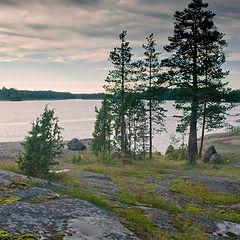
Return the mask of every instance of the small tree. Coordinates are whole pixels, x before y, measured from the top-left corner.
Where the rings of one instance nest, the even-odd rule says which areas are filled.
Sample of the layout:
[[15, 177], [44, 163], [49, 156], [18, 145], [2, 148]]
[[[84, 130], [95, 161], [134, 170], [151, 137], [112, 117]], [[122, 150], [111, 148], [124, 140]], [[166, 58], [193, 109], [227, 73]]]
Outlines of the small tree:
[[112, 125], [112, 119], [111, 104], [112, 96], [104, 95], [103, 101], [100, 109], [95, 109], [96, 115], [97, 113], [96, 118], [93, 135], [93, 138], [91, 146], [91, 150], [97, 155], [101, 152], [110, 152], [111, 143]]
[[61, 133], [62, 128], [58, 126], [59, 121], [57, 117], [54, 117], [54, 109], [48, 109], [47, 105], [44, 110], [44, 113], [40, 115], [35, 122], [32, 123], [32, 129], [29, 133], [29, 136], [26, 136], [25, 141], [23, 144], [25, 152], [19, 156], [17, 162], [20, 169], [24, 171], [27, 175], [41, 177], [48, 177], [50, 168], [54, 165], [59, 164], [56, 160], [57, 157], [61, 156], [63, 147], [63, 139]]

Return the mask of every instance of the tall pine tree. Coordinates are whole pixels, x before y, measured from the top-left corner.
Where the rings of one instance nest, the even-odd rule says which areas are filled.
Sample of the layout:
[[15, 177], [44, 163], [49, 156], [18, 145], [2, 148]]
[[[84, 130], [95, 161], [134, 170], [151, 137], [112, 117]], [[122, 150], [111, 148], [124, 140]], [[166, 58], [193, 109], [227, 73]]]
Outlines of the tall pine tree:
[[133, 54], [131, 52], [131, 48], [126, 40], [127, 31], [123, 31], [119, 36], [121, 43], [120, 47], [115, 47], [113, 51], [111, 51], [109, 59], [112, 63], [114, 67], [114, 70], [110, 71], [105, 81], [104, 87], [107, 93], [114, 94], [115, 98], [114, 111], [116, 119], [115, 122], [115, 136], [116, 144], [119, 145], [122, 152], [126, 153], [129, 151], [128, 146], [128, 141], [126, 125], [126, 108], [127, 110], [126, 94], [132, 91], [133, 86], [132, 81], [133, 81], [132, 76], [132, 68], [131, 59]]
[[[210, 89], [208, 83], [206, 88], [206, 72], [208, 72], [207, 82], [211, 84], [211, 89], [214, 84], [214, 80], [221, 78], [220, 69], [221, 63], [217, 64], [220, 59], [221, 58], [211, 57], [211, 63], [208, 68], [210, 56], [214, 54], [214, 50], [211, 50], [211, 55], [207, 46], [216, 46], [216, 49], [219, 49], [226, 44], [222, 40], [222, 35], [218, 33], [213, 22], [214, 15], [211, 11], [205, 10], [209, 5], [201, 0], [193, 0], [184, 11], [177, 11], [174, 15], [175, 22], [174, 25], [174, 35], [169, 38], [170, 44], [164, 47], [167, 52], [173, 53], [171, 57], [162, 61], [164, 66], [170, 68], [169, 74], [171, 77], [170, 84], [178, 88], [179, 97], [176, 105], [178, 109], [183, 110], [184, 114], [182, 121], [183, 125], [189, 123], [188, 155], [187, 160], [192, 164], [196, 164], [196, 157], [198, 153], [197, 142], [197, 121], [198, 121], [201, 104], [214, 98], [211, 93], [208, 99], [203, 101], [203, 88]], [[204, 40], [209, 33], [218, 35], [208, 39], [207, 45]], [[211, 70], [213, 66], [215, 66], [215, 70]], [[208, 57], [206, 62], [206, 52]]]

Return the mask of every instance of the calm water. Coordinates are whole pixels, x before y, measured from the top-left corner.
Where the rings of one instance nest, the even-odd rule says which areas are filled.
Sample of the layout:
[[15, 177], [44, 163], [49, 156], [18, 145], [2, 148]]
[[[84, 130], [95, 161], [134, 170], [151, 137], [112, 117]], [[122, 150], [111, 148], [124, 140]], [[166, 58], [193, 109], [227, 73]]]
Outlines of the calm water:
[[[23, 141], [28, 132], [31, 128], [31, 122], [36, 120], [36, 119], [43, 111], [46, 104], [49, 104], [49, 108], [55, 108], [57, 117], [59, 117], [60, 125], [64, 128], [63, 133], [64, 140], [69, 140], [75, 137], [80, 138], [91, 138], [94, 126], [95, 116], [95, 106], [99, 107], [102, 101], [98, 100], [59, 100], [57, 101], [35, 101], [13, 102], [0, 102], [0, 142], [6, 142]], [[175, 129], [177, 124], [177, 119], [172, 116], [178, 113], [173, 106], [174, 101], [167, 101], [164, 107], [168, 110], [166, 124], [167, 133], [156, 134], [153, 141], [154, 143], [154, 149], [163, 152], [165, 151], [170, 142], [169, 136], [175, 133]], [[228, 121], [231, 125], [235, 123], [236, 117], [228, 117]], [[231, 113], [240, 113], [240, 108], [238, 105]]]

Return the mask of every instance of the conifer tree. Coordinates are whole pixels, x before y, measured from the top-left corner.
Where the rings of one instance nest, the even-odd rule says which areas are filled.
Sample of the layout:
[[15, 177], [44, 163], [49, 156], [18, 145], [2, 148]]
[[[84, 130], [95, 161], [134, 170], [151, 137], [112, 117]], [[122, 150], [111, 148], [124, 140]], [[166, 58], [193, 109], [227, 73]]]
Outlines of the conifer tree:
[[155, 48], [156, 44], [153, 34], [150, 34], [146, 39], [147, 43], [142, 45], [145, 50], [144, 54], [145, 58], [143, 62], [142, 78], [144, 82], [142, 86], [142, 90], [146, 94], [144, 94], [147, 101], [147, 107], [146, 111], [148, 112], [149, 132], [149, 158], [152, 158], [152, 154], [153, 146], [152, 142], [153, 138], [153, 134], [154, 130], [153, 125], [154, 124], [158, 130], [162, 131], [164, 127], [165, 110], [160, 106], [164, 98], [163, 97], [165, 89], [163, 87], [164, 81], [160, 72], [159, 52], [157, 52]]
[[[163, 61], [163, 66], [170, 68], [169, 74], [171, 78], [169, 84], [180, 89], [178, 91], [177, 109], [183, 110], [184, 114], [181, 120], [185, 128], [189, 122], [188, 154], [187, 159], [191, 164], [196, 164], [196, 157], [198, 153], [197, 142], [197, 123], [201, 105], [203, 101], [203, 92], [205, 75], [215, 64], [216, 68], [212, 72], [208, 74], [213, 76], [207, 78], [209, 83], [213, 83], [210, 88], [213, 88], [214, 83], [213, 79], [219, 79], [223, 75], [219, 72], [221, 64], [218, 63], [220, 58], [212, 57], [211, 64], [206, 68], [208, 66], [210, 57], [206, 60], [206, 49], [208, 56], [214, 53], [214, 49], [210, 52], [206, 48], [209, 44], [212, 47], [218, 44], [217, 49], [219, 49], [226, 44], [222, 40], [223, 35], [215, 31], [216, 27], [213, 22], [215, 14], [205, 9], [208, 7], [208, 3], [203, 3], [202, 0], [193, 0], [184, 11], [177, 11], [174, 15], [175, 22], [174, 27], [174, 35], [169, 38], [170, 44], [165, 47], [165, 51], [173, 53], [171, 57]], [[203, 43], [206, 36], [206, 34], [215, 34], [218, 36], [210, 37], [207, 45]], [[212, 93], [206, 101], [210, 102], [213, 98]], [[210, 89], [209, 87], [204, 89]]]
[[115, 97], [114, 107], [113, 109], [115, 117], [116, 117], [115, 122], [115, 135], [116, 143], [119, 145], [122, 152], [126, 153], [130, 150], [126, 148], [128, 145], [127, 141], [128, 141], [126, 125], [126, 111], [127, 105], [126, 98], [126, 94], [132, 91], [133, 86], [131, 57], [132, 58], [131, 48], [126, 40], [127, 31], [123, 31], [119, 36], [121, 43], [120, 47], [115, 47], [113, 51], [111, 51], [109, 59], [114, 66], [114, 70], [110, 71], [105, 81], [104, 87], [107, 93], [113, 94]]
[[110, 152], [111, 148], [111, 143], [112, 125], [112, 121], [111, 96], [104, 95], [101, 107], [100, 109], [95, 108], [96, 115], [96, 119], [94, 128], [92, 144], [91, 145], [91, 149], [96, 155], [101, 152]]

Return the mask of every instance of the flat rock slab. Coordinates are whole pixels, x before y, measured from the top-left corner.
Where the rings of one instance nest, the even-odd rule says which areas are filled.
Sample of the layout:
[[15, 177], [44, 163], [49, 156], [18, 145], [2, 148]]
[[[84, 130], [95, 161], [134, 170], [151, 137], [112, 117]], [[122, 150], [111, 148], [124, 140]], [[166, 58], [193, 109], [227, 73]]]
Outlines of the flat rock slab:
[[[120, 222], [119, 218], [112, 214], [112, 213], [89, 202], [77, 199], [72, 199], [65, 196], [60, 196], [52, 190], [43, 188], [33, 188], [22, 190], [5, 190], [0, 191], [0, 195], [10, 194], [21, 198], [21, 200], [9, 205], [0, 205], [0, 226], [8, 231], [12, 234], [22, 234], [31, 233], [43, 237], [51, 236], [57, 233], [73, 233], [72, 236], [67, 236], [63, 239], [72, 240], [77, 239], [88, 240], [103, 239], [130, 240], [138, 240], [137, 236], [123, 226]], [[24, 177], [13, 173], [9, 173], [5, 171], [0, 171], [0, 180], [6, 184], [10, 182], [13, 177]], [[53, 195], [57, 198], [41, 202], [33, 201], [32, 200], [38, 197], [49, 196]]]
[[79, 177], [81, 184], [85, 185], [91, 188], [97, 188], [108, 192], [115, 193], [119, 192], [119, 190], [118, 186], [114, 183], [112, 181], [109, 177], [103, 174], [96, 173], [92, 172], [84, 171], [80, 171], [74, 170], [76, 171], [72, 171], [72, 174]]

